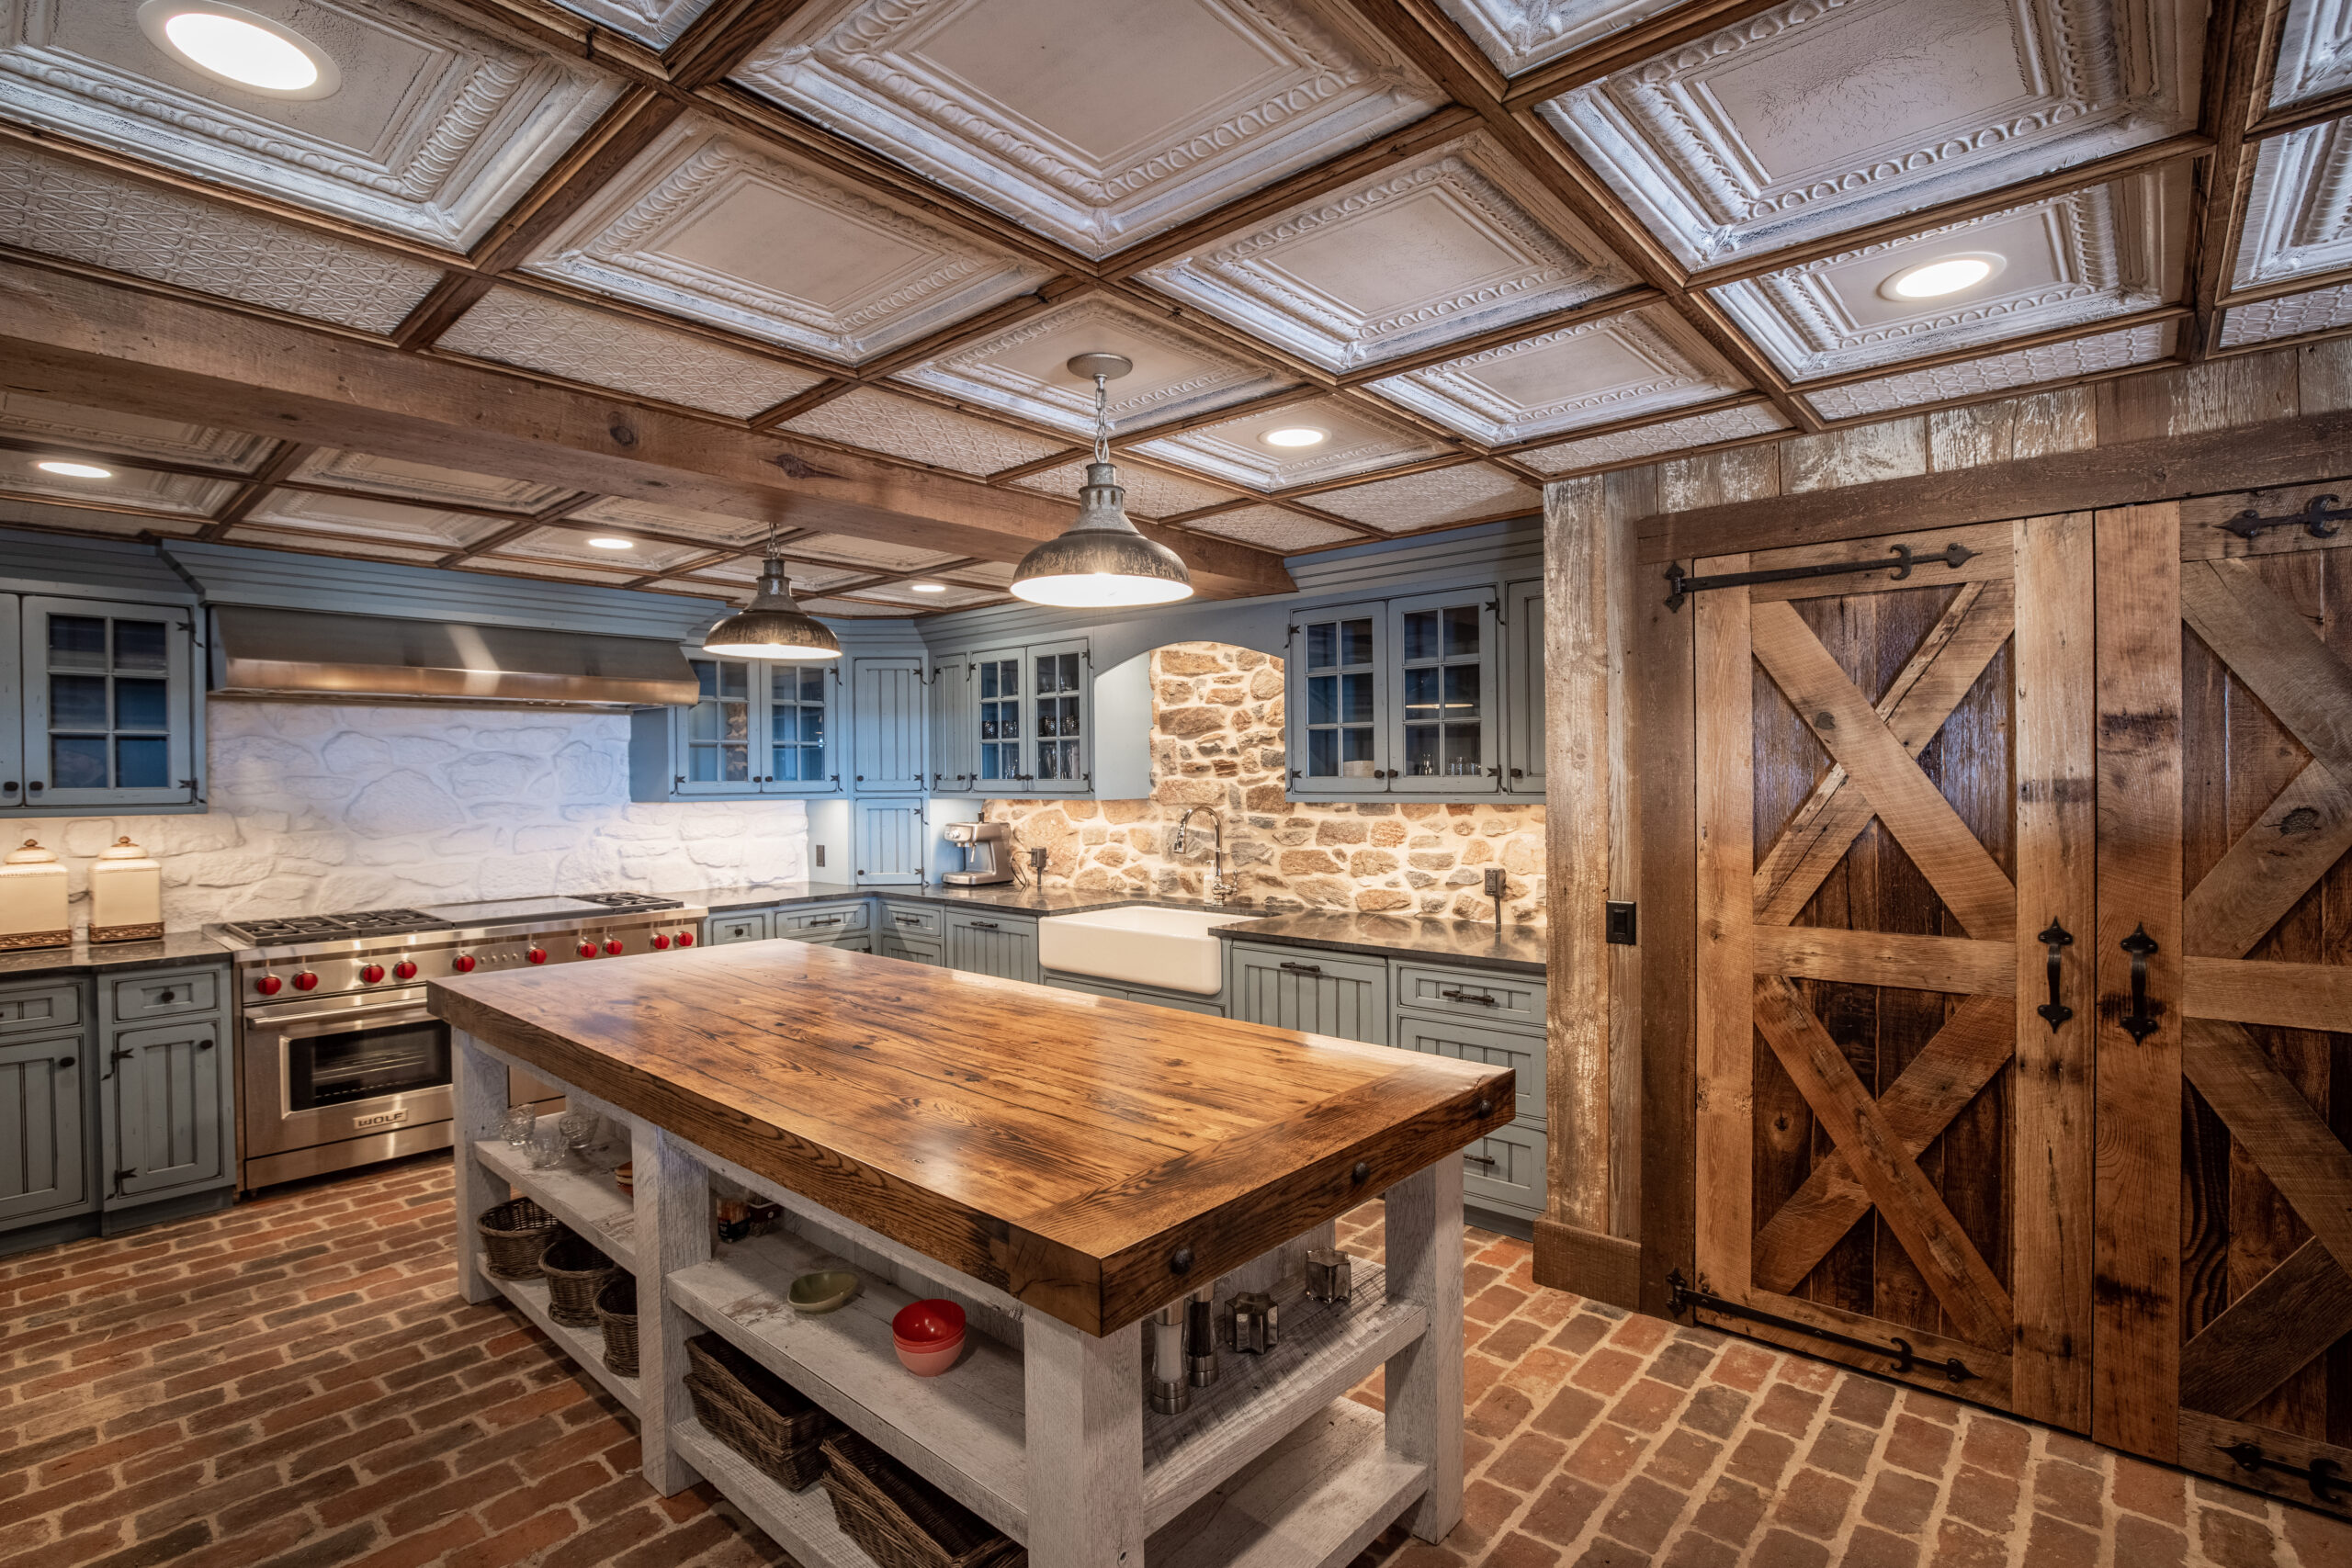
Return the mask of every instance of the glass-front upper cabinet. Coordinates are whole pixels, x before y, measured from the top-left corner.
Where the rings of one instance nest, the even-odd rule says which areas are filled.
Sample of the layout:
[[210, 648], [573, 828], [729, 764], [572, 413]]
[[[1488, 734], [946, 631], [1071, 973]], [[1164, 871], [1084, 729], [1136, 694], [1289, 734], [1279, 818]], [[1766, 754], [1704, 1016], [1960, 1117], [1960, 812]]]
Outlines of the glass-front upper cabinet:
[[684, 776], [678, 782], [679, 794], [756, 794], [758, 780], [754, 773], [750, 661], [694, 657], [689, 661], [698, 680], [699, 698], [685, 716]]
[[1040, 793], [1070, 793], [1083, 790], [1090, 783], [1091, 767], [1085, 750], [1090, 723], [1088, 714], [1088, 659], [1084, 643], [1032, 648], [1028, 655], [1034, 677], [1034, 766], [1028, 769], [1033, 787]]
[[1385, 793], [1389, 775], [1388, 750], [1382, 718], [1385, 632], [1383, 605], [1374, 604], [1337, 607], [1305, 617], [1290, 630], [1285, 700], [1290, 739], [1290, 792], [1293, 795], [1350, 797]]
[[1393, 763], [1389, 779], [1394, 793], [1492, 794], [1498, 790], [1498, 689], [1496, 603], [1492, 590], [1481, 588], [1391, 602], [1389, 615], [1398, 700], [1390, 725]]
[[985, 792], [990, 784], [1015, 784], [1026, 782], [1023, 740], [1026, 733], [1023, 678], [1024, 660], [1019, 650], [976, 655], [970, 673], [972, 695], [972, 720], [977, 746], [978, 787]]
[[835, 674], [831, 664], [776, 662], [769, 665], [768, 780], [783, 791], [830, 789], [838, 781], [829, 741], [829, 724]]
[[834, 793], [840, 785], [831, 737], [837, 681], [830, 664], [732, 660], [696, 654], [688, 658], [700, 687], [698, 697], [678, 728], [681, 753], [673, 790], [681, 795]]
[[186, 806], [199, 798], [196, 754], [196, 693], [193, 671], [193, 610], [27, 596], [18, 607], [22, 697], [20, 750], [0, 784], [0, 807]]

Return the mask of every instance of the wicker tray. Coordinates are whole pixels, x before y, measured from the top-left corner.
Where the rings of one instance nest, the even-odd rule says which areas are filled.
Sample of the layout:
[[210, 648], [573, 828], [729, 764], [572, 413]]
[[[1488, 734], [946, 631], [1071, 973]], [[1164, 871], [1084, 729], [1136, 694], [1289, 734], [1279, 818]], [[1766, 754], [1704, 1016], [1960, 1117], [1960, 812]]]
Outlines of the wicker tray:
[[820, 1445], [829, 1465], [826, 1484], [838, 1527], [882, 1568], [1027, 1568], [1027, 1551], [956, 1502], [938, 1491], [858, 1434], [845, 1430], [828, 1436]]
[[617, 1271], [600, 1291], [594, 1301], [595, 1316], [602, 1324], [605, 1348], [603, 1360], [609, 1370], [624, 1377], [639, 1376], [639, 1347], [636, 1280], [626, 1271]]
[[699, 1420], [711, 1434], [789, 1490], [799, 1491], [823, 1475], [827, 1464], [819, 1444], [834, 1425], [829, 1415], [799, 1391], [723, 1339], [707, 1333], [685, 1342], [691, 1367], [685, 1384]]
[[492, 1274], [506, 1279], [535, 1279], [540, 1277], [540, 1258], [562, 1228], [553, 1216], [528, 1197], [512, 1199], [484, 1211], [476, 1223]]
[[555, 1238], [543, 1253], [539, 1264], [549, 1288], [549, 1315], [557, 1324], [591, 1328], [600, 1322], [595, 1313], [595, 1300], [619, 1266], [590, 1242], [560, 1225]]

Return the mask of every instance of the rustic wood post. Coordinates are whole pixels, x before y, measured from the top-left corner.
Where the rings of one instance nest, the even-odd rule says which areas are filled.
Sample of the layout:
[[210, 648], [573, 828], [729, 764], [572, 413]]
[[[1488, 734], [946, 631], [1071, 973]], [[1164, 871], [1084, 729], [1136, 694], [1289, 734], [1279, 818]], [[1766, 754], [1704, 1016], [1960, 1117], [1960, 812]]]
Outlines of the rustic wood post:
[[1429, 1485], [1410, 1521], [1413, 1535], [1432, 1542], [1442, 1540], [1459, 1522], [1463, 1513], [1464, 1458], [1463, 1168], [1459, 1159], [1449, 1156], [1386, 1190], [1384, 1196], [1388, 1299], [1415, 1302], [1425, 1310], [1427, 1327], [1422, 1337], [1387, 1360], [1385, 1374], [1385, 1446], [1392, 1454], [1429, 1466]]
[[662, 1495], [673, 1495], [702, 1478], [676, 1451], [670, 1434], [694, 1416], [684, 1381], [689, 1366], [684, 1343], [697, 1325], [668, 1295], [665, 1282], [670, 1274], [706, 1262], [711, 1256], [712, 1211], [707, 1170], [667, 1131], [632, 1123], [639, 1340], [641, 1467], [647, 1483]]
[[457, 1262], [460, 1294], [467, 1303], [478, 1304], [501, 1298], [500, 1290], [481, 1272], [476, 1221], [483, 1210], [508, 1199], [513, 1192], [503, 1179], [483, 1167], [473, 1153], [476, 1142], [500, 1136], [500, 1126], [507, 1108], [507, 1066], [485, 1053], [470, 1034], [452, 1029], [454, 1190]]
[[1098, 1337], [1035, 1310], [1023, 1317], [1026, 1472], [1029, 1479], [1027, 1551], [1034, 1568], [1137, 1568], [1144, 1549], [1142, 1328], [1136, 1324]]

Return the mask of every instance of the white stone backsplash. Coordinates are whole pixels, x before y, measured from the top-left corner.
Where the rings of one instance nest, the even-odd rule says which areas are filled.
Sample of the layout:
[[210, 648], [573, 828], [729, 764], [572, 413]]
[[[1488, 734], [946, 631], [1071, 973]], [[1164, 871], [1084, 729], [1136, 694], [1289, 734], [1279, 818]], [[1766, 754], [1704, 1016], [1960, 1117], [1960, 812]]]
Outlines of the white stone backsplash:
[[69, 867], [76, 928], [86, 925], [88, 867], [102, 849], [127, 833], [163, 863], [164, 921], [175, 930], [217, 920], [571, 892], [684, 890], [795, 881], [806, 877], [807, 812], [793, 800], [637, 804], [628, 800], [628, 716], [565, 710], [505, 710], [408, 705], [351, 706], [215, 701], [207, 708], [210, 809], [205, 813], [0, 820], [0, 844], [11, 848], [30, 837], [59, 852]]

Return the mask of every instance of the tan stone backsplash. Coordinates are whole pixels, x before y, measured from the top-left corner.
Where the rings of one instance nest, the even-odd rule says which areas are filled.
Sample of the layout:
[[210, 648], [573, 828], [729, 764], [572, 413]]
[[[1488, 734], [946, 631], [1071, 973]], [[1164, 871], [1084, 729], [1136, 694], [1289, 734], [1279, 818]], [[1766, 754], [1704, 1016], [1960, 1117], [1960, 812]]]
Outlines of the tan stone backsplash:
[[1167, 848], [1186, 807], [1210, 806], [1223, 817], [1228, 869], [1243, 900], [1277, 908], [1339, 908], [1491, 918], [1493, 904], [1480, 890], [1485, 868], [1499, 863], [1506, 873], [1505, 918], [1516, 923], [1542, 923], [1544, 910], [1544, 808], [1539, 805], [1413, 801], [1349, 803], [1285, 801], [1283, 660], [1256, 651], [1216, 642], [1170, 644], [1151, 655], [1153, 795], [1145, 800], [1074, 801], [989, 800], [984, 819], [1013, 824], [1022, 848], [1043, 846], [1049, 852], [1046, 884], [1102, 893], [1206, 897], [1212, 868], [1206, 840], [1179, 858]]

